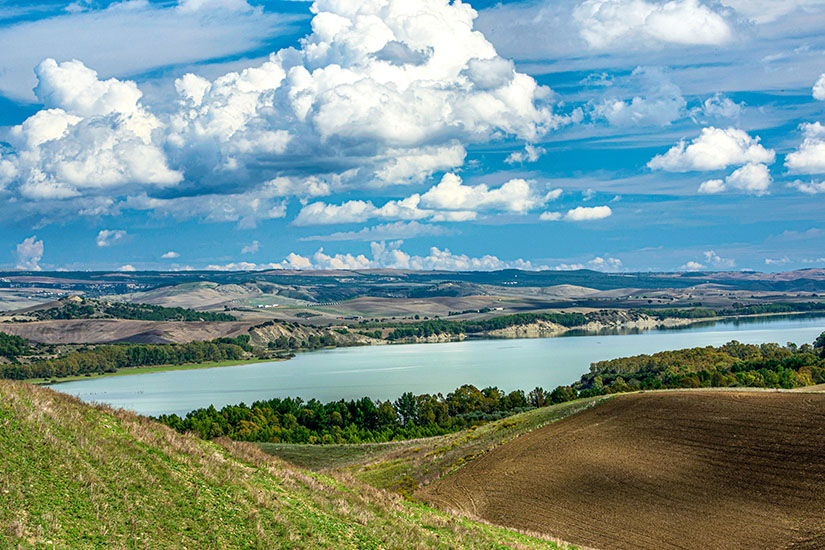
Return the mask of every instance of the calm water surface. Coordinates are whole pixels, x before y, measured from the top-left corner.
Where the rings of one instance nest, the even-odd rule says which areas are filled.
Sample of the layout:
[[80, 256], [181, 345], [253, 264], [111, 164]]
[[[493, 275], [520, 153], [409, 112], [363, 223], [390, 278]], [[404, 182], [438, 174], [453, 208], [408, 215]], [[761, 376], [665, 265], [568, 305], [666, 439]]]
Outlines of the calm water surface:
[[734, 339], [746, 343], [780, 342], [811, 343], [825, 328], [825, 317], [772, 317], [745, 321], [728, 321], [676, 330], [654, 330], [635, 334], [575, 336], [554, 338], [506, 340], [474, 340], [454, 343], [394, 345], [335, 349], [300, 354], [288, 361], [93, 379], [54, 385], [54, 389], [77, 396], [85, 401], [102, 402], [144, 414], [183, 413], [212, 404], [216, 407], [277, 397], [297, 396], [328, 401], [368, 396], [374, 399], [394, 399], [407, 390], [416, 393], [446, 393], [468, 382], [478, 387], [497, 386], [506, 391], [517, 389], [529, 390], [537, 386], [551, 388], [577, 380], [594, 361], [681, 348], [722, 344]]

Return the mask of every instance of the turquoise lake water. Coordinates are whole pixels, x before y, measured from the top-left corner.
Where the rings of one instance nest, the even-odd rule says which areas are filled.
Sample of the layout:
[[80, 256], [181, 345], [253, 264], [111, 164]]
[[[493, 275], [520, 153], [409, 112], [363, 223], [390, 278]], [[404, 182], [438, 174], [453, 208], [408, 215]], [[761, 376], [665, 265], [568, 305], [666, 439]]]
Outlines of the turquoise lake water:
[[92, 379], [53, 385], [53, 389], [77, 396], [85, 401], [100, 402], [146, 414], [182, 413], [211, 404], [217, 406], [288, 396], [328, 401], [368, 396], [374, 399], [394, 399], [404, 392], [445, 394], [464, 384], [473, 384], [479, 387], [496, 386], [505, 391], [520, 389], [527, 391], [537, 386], [551, 389], [559, 385], [572, 383], [588, 370], [592, 362], [625, 356], [691, 347], [722, 344], [732, 340], [748, 343], [780, 342], [811, 343], [825, 328], [825, 317], [790, 316], [719, 322], [675, 330], [653, 330], [630, 334], [581, 335], [539, 339], [471, 340], [453, 343], [392, 345], [334, 349], [303, 353], [288, 361]]

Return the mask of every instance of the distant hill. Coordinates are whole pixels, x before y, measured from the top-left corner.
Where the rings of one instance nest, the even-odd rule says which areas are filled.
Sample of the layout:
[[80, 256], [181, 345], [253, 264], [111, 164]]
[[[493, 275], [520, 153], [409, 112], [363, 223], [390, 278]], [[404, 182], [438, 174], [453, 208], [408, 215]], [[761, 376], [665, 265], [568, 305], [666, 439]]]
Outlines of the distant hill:
[[380, 270], [295, 271], [289, 270], [274, 270], [262, 272], [225, 272], [207, 271], [175, 272], [62, 272], [44, 273], [0, 272], [0, 288], [34, 287], [81, 291], [90, 296], [137, 293], [183, 284], [212, 283], [245, 292], [237, 287], [248, 285], [278, 285], [283, 295], [322, 302], [348, 299], [357, 296], [392, 297], [408, 297], [412, 295], [465, 295], [478, 289], [478, 284], [505, 287], [545, 287], [569, 285], [602, 291], [626, 288], [647, 289], [681, 289], [711, 283], [733, 290], [748, 290], [825, 292], [825, 269], [807, 269], [781, 273], [764, 273], [748, 271], [608, 273], [590, 270], [557, 271], [553, 270], [535, 271], [516, 270], [451, 272], [441, 271]]
[[306, 472], [266, 455], [253, 446], [226, 441], [208, 442], [177, 433], [144, 417], [104, 407], [92, 407], [66, 395], [25, 383], [0, 380], [0, 548], [108, 549], [113, 548], [282, 548], [299, 549], [520, 548], [557, 549], [565, 546], [443, 513], [352, 481]]

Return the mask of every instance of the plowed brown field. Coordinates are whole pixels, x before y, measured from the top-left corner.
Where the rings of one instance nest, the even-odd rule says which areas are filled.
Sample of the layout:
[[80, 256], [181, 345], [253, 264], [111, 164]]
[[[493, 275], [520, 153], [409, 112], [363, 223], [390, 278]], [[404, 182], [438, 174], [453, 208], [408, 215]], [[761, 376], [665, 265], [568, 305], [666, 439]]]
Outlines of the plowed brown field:
[[825, 548], [825, 395], [795, 393], [707, 391], [633, 394], [615, 397], [601, 405], [525, 435], [467, 464], [464, 468], [421, 489], [416, 496], [430, 503], [460, 510], [501, 525], [549, 534], [570, 542], [602, 549], [785, 549], [802, 550]]

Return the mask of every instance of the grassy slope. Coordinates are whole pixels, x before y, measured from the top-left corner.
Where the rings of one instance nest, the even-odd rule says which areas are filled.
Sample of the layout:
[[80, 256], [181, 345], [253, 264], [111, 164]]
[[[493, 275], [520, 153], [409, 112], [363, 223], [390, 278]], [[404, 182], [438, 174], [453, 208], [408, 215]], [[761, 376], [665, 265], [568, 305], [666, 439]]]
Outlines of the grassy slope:
[[581, 411], [603, 401], [605, 397], [578, 400], [538, 409], [493, 422], [471, 429], [443, 436], [383, 444], [349, 445], [300, 445], [264, 443], [258, 445], [265, 451], [299, 466], [319, 471], [331, 471], [344, 472], [358, 480], [382, 489], [388, 489], [409, 495], [419, 487], [453, 471], [482, 454], [518, 436]]
[[0, 381], [0, 547], [99, 548], [408, 548], [558, 548], [554, 543], [438, 512], [348, 479], [305, 472], [260, 452], [255, 446], [228, 442], [207, 442], [177, 433], [146, 418], [104, 407], [86, 405], [71, 397], [21, 382]]

